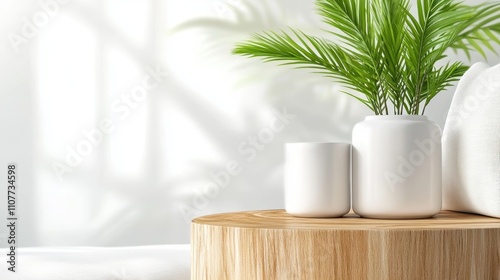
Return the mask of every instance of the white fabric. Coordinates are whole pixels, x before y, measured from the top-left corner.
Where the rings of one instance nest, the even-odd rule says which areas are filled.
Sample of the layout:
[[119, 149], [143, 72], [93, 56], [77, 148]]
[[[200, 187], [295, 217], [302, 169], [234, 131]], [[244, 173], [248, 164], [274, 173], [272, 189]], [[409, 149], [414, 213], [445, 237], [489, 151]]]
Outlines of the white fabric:
[[473, 65], [460, 81], [451, 106], [443, 135], [443, 209], [475, 213], [500, 218], [500, 65], [490, 68], [486, 63], [478, 63]]
[[[21, 248], [18, 253], [17, 273], [8, 272], [4, 263], [0, 267], [0, 279], [5, 280], [186, 280], [190, 279], [190, 245], [162, 245], [160, 246], [126, 247], [106, 248], [87, 247], [43, 248]], [[1, 255], [5, 257], [5, 249], [1, 249]]]

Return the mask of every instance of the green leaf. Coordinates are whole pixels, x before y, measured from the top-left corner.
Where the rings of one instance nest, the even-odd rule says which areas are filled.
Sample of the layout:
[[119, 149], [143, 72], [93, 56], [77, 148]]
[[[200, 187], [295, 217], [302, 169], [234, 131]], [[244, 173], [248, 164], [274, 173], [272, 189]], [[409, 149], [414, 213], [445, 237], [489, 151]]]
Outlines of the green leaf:
[[292, 29], [288, 32], [264, 32], [253, 36], [250, 40], [237, 44], [232, 53], [249, 57], [257, 57], [267, 62], [277, 62], [297, 68], [305, 68], [334, 79], [344, 84], [347, 88], [357, 91], [360, 95], [344, 92], [367, 106], [376, 114], [388, 114], [388, 102], [394, 106], [394, 114], [420, 114], [425, 112], [425, 108], [434, 97], [459, 79], [468, 68], [460, 62], [446, 63], [441, 68], [436, 66], [447, 60], [446, 50], [463, 51], [470, 60], [471, 52], [475, 51], [486, 57], [485, 48], [496, 53], [495, 45], [500, 45], [500, 3], [485, 3], [472, 6], [453, 0], [417, 0], [416, 14], [412, 14], [409, 0], [317, 0], [318, 13], [331, 28], [328, 32], [332, 36], [328, 40], [308, 35], [299, 30]]

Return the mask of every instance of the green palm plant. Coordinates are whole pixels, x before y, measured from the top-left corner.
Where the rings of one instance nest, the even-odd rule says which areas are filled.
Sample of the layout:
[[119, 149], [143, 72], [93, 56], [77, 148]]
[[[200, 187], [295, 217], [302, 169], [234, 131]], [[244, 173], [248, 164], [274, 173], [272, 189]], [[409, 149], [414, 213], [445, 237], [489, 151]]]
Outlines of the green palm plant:
[[333, 28], [328, 31], [337, 42], [308, 35], [298, 30], [292, 29], [288, 32], [266, 32], [255, 34], [253, 38], [236, 46], [232, 53], [249, 57], [258, 57], [267, 62], [277, 61], [284, 65], [311, 69], [344, 84], [346, 88], [358, 92], [344, 91], [367, 106], [377, 115], [388, 115], [392, 110], [395, 115], [408, 114], [413, 115], [424, 114], [428, 104], [437, 94], [460, 79], [468, 68], [463, 62], [451, 62], [443, 63], [447, 55], [446, 50], [463, 51], [470, 58], [471, 51], [475, 51], [486, 57], [486, 49], [496, 52], [492, 44], [500, 44], [500, 3], [485, 3], [473, 6], [451, 0], [417, 0], [417, 12], [412, 14], [410, 0], [317, 0], [318, 11], [324, 21]]

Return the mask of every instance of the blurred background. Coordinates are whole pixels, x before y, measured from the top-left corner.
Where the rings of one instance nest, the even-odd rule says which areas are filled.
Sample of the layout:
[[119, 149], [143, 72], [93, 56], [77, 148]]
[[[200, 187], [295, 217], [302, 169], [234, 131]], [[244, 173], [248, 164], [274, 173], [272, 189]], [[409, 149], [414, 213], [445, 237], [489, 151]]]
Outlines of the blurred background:
[[[283, 147], [286, 142], [319, 141], [350, 141], [352, 127], [371, 112], [355, 100], [342, 94], [340, 86], [331, 80], [310, 74], [307, 70], [293, 70], [230, 55], [234, 44], [261, 30], [277, 30], [295, 27], [312, 34], [327, 36], [326, 27], [314, 13], [314, 0], [40, 0], [0, 1], [0, 132], [0, 167], [16, 161], [19, 171], [18, 190], [19, 246], [111, 246], [189, 243], [190, 220], [197, 216], [219, 212], [283, 208]], [[454, 89], [452, 88], [436, 98], [427, 111], [430, 118], [443, 127]], [[5, 222], [6, 208], [5, 188], [0, 197], [0, 220]], [[6, 226], [0, 226], [0, 244], [5, 248]], [[491, 53], [488, 63], [497, 64], [500, 60]], [[465, 59], [464, 55], [451, 54], [452, 59]], [[474, 56], [471, 63], [485, 60]]]

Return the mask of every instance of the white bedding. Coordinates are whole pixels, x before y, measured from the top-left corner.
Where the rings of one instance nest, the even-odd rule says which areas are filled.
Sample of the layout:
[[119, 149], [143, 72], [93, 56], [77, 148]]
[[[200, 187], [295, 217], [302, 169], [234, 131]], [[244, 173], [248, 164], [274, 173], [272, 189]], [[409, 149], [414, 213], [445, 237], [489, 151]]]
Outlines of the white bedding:
[[190, 280], [190, 245], [159, 245], [157, 246], [125, 247], [102, 248], [88, 247], [34, 248], [21, 248], [18, 252], [17, 273], [8, 272], [5, 264], [6, 250], [2, 248], [0, 258], [2, 262], [0, 269], [0, 279], [5, 280]]
[[443, 209], [480, 214], [500, 218], [500, 110], [500, 64], [492, 67], [484, 63], [475, 63], [460, 80], [452, 102], [443, 134]]

